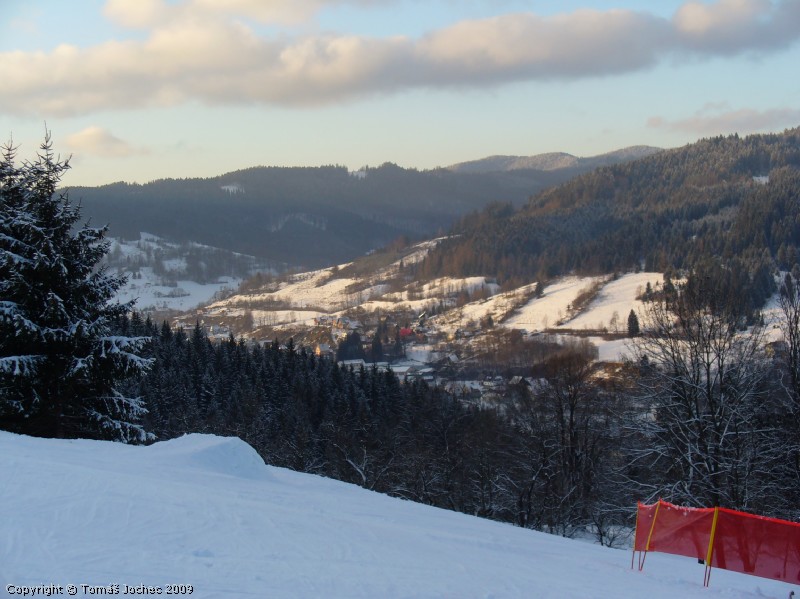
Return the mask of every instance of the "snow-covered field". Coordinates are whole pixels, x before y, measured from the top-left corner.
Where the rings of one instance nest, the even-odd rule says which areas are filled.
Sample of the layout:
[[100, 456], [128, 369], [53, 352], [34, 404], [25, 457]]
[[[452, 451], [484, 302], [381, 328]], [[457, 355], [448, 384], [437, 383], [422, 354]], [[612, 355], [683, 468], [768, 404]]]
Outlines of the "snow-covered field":
[[61, 585], [63, 596], [75, 584], [77, 597], [90, 596], [90, 586], [147, 586], [167, 591], [167, 585], [191, 585], [194, 598], [532, 598], [704, 598], [786, 598], [795, 586], [715, 569], [708, 589], [702, 587], [703, 566], [688, 558], [649, 554], [644, 572], [631, 569], [631, 552], [561, 538], [391, 498], [331, 480], [265, 466], [253, 449], [237, 439], [195, 434], [143, 448], [81, 439], [74, 441], [37, 439], [0, 432], [0, 592], [20, 597], [24, 587]]
[[219, 292], [229, 290], [234, 291], [242, 281], [231, 277], [221, 277], [217, 282], [204, 284], [186, 280], [179, 280], [176, 287], [160, 285], [159, 278], [153, 275], [151, 267], [140, 268], [142, 279], [129, 278], [126, 284], [117, 293], [117, 299], [123, 303], [132, 300], [136, 301], [135, 308], [140, 311], [147, 312], [158, 310], [170, 310], [187, 311], [211, 300]]
[[568, 315], [568, 308], [581, 291], [598, 279], [594, 277], [564, 277], [545, 287], [542, 297], [531, 300], [503, 324], [510, 328], [526, 329], [531, 332], [555, 327]]
[[642, 308], [642, 302], [636, 299], [650, 281], [653, 288], [662, 283], [663, 277], [662, 273], [643, 272], [626, 274], [603, 285], [596, 298], [578, 315], [569, 318], [569, 308], [580, 292], [603, 278], [593, 277], [565, 277], [546, 287], [542, 297], [531, 300], [514, 315], [505, 322], [506, 326], [513, 328], [524, 328], [530, 331], [536, 331], [548, 328], [559, 328], [577, 330], [589, 329], [596, 330], [606, 328], [613, 333], [615, 328], [612, 320], [616, 318], [618, 330], [624, 332], [627, 328], [627, 318], [631, 309], [637, 312]]
[[265, 301], [282, 302], [291, 308], [303, 309], [310, 308], [327, 312], [346, 309], [349, 303], [355, 303], [355, 298], [346, 291], [357, 280], [346, 278], [334, 278], [334, 268], [327, 268], [291, 276], [288, 282], [281, 283], [279, 289], [269, 292], [233, 296], [209, 306], [212, 310], [224, 307], [234, 307], [245, 303], [250, 304]]
[[563, 328], [576, 329], [598, 329], [607, 328], [612, 332], [625, 332], [627, 328], [627, 319], [631, 309], [638, 313], [643, 309], [643, 303], [636, 298], [645, 290], [648, 281], [653, 289], [663, 283], [663, 274], [651, 272], [628, 273], [605, 284], [586, 310], [572, 319], [563, 324]]
[[[569, 330], [607, 330], [612, 333], [624, 333], [627, 329], [627, 319], [631, 309], [639, 315], [644, 305], [637, 298], [650, 282], [652, 289], [664, 282], [662, 273], [642, 272], [625, 274], [604, 284], [595, 298], [580, 314], [568, 319], [569, 309], [578, 294], [602, 278], [594, 277], [565, 277], [546, 287], [542, 298], [534, 298], [503, 323], [507, 327], [527, 330], [531, 332], [551, 328]], [[589, 341], [598, 347], [600, 361], [617, 361], [628, 353], [629, 345], [626, 339], [606, 340], [600, 337], [590, 337]]]
[[[142, 232], [138, 240], [127, 240], [109, 237], [110, 251], [108, 258], [113, 271], [127, 275], [127, 283], [121, 287], [116, 296], [120, 302], [136, 301], [135, 308], [143, 313], [164, 310], [187, 311], [210, 301], [221, 291], [236, 291], [242, 279], [231, 276], [221, 276], [208, 283], [200, 283], [180, 275], [185, 274], [187, 265], [185, 256], [161, 259], [161, 263], [165, 272], [174, 273], [176, 280], [172, 285], [165, 285], [162, 277], [155, 274], [153, 266], [154, 261], [160, 256], [180, 253], [181, 245], [167, 241], [157, 236]], [[221, 251], [210, 247], [195, 243], [183, 245], [183, 251], [200, 250], [208, 252]], [[226, 252], [232, 256], [242, 256], [231, 252]], [[135, 278], [131, 270], [137, 274]]]
[[[501, 293], [497, 284], [484, 277], [441, 278], [419, 285], [413, 282], [399, 289], [384, 282], [397, 277], [402, 263], [407, 265], [422, 259], [439, 239], [415, 245], [414, 251], [403, 258], [373, 273], [368, 279], [340, 278], [339, 271], [345, 271], [349, 264], [294, 275], [270, 289], [256, 293], [236, 295], [210, 305], [206, 310], [212, 315], [224, 310], [230, 314], [244, 306], [250, 306], [257, 326], [265, 325], [279, 327], [310, 326], [314, 318], [326, 314], [339, 316], [351, 308], [359, 307], [367, 312], [390, 312], [394, 310], [408, 310], [420, 313], [445, 305], [451, 308], [431, 319], [428, 323], [441, 332], [453, 334], [459, 329], [472, 328], [490, 316], [493, 322], [508, 328], [522, 329], [532, 333], [549, 329], [605, 331], [613, 333], [626, 333], [629, 310], [639, 311], [642, 304], [637, 298], [649, 282], [654, 289], [663, 280], [662, 273], [628, 273], [613, 281], [608, 277], [585, 277], [567, 276], [555, 280], [545, 287], [541, 297], [531, 299], [535, 285], [531, 284]], [[599, 347], [601, 359], [618, 360], [627, 350], [623, 340], [608, 341], [595, 336], [592, 340]], [[573, 310], [576, 297], [597, 282], [603, 284], [596, 298], [578, 314]], [[472, 294], [481, 290], [492, 296], [455, 307], [457, 297], [466, 291]]]

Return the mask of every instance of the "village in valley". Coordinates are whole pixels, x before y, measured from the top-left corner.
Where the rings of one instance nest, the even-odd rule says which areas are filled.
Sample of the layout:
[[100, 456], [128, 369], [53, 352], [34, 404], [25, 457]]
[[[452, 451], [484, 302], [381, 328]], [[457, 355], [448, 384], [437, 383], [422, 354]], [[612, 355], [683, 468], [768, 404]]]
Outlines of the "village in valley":
[[421, 380], [443, 388], [465, 403], [483, 407], [500, 407], [521, 390], [541, 384], [536, 367], [565, 348], [578, 349], [593, 361], [593, 376], [602, 380], [619, 368], [630, 351], [629, 315], [642, 313], [644, 297], [663, 284], [662, 273], [640, 272], [606, 276], [567, 276], [546, 283], [536, 282], [506, 291], [486, 277], [443, 278], [425, 283], [416, 282], [406, 271], [436, 243], [436, 239], [396, 253], [383, 251], [355, 262], [319, 270], [282, 276], [258, 275], [224, 298], [213, 300], [197, 308], [172, 315], [171, 325], [189, 330], [199, 325], [212, 340], [240, 339], [247, 343], [291, 345], [352, 368], [391, 370], [403, 382]]

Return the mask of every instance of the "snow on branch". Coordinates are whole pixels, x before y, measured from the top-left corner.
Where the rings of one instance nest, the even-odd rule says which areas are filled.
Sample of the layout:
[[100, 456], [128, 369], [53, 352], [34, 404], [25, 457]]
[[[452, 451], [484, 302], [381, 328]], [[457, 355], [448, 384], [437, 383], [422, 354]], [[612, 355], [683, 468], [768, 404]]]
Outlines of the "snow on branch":
[[44, 360], [44, 356], [34, 355], [25, 355], [23, 356], [14, 356], [0, 357], [0, 373], [16, 376], [30, 375], [35, 370], [36, 366]]

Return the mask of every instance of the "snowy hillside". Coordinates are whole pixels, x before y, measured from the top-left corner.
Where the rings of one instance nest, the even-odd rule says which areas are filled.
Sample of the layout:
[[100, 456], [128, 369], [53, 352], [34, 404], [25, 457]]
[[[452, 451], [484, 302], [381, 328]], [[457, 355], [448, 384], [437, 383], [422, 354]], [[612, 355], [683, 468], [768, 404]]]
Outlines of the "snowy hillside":
[[[233, 313], [242, 306], [257, 306], [251, 311], [257, 322], [270, 318], [276, 324], [308, 326], [313, 319], [324, 314], [343, 315], [350, 309], [357, 307], [367, 312], [401, 310], [423, 312], [440, 303], [453, 308], [453, 295], [485, 289], [490, 298], [471, 302], [436, 319], [437, 326], [450, 332], [470, 321], [478, 321], [489, 315], [506, 327], [538, 331], [554, 327], [569, 330], [605, 329], [617, 332], [625, 329], [627, 315], [631, 309], [640, 310], [643, 304], [637, 299], [648, 282], [652, 285], [661, 284], [662, 273], [628, 273], [612, 281], [610, 277], [561, 277], [546, 286], [541, 297], [533, 298], [533, 284], [499, 294], [498, 285], [484, 277], [442, 278], [426, 283], [385, 284], [398, 276], [401, 262], [407, 265], [421, 259], [438, 240], [417, 245], [414, 252], [364, 277], [356, 278], [341, 275], [351, 264], [297, 274], [262, 291], [233, 295], [208, 307], [208, 314]], [[572, 302], [585, 288], [596, 282], [600, 285], [600, 291], [595, 299], [578, 314], [571, 314]], [[269, 310], [258, 310], [258, 304], [269, 305]]]
[[[211, 324], [251, 315], [254, 329], [236, 332], [262, 340], [288, 335], [300, 336], [317, 326], [321, 317], [350, 317], [364, 322], [393, 314], [397, 322], [409, 323], [420, 315], [426, 315], [425, 334], [453, 339], [462, 331], [480, 335], [481, 324], [490, 321], [506, 330], [517, 329], [529, 333], [548, 332], [562, 338], [573, 336], [587, 337], [598, 348], [600, 360], [619, 361], [627, 352], [625, 336], [629, 311], [642, 312], [643, 306], [640, 298], [648, 283], [654, 288], [662, 283], [663, 273], [642, 272], [590, 277], [566, 276], [550, 280], [537, 295], [535, 282], [502, 292], [495, 280], [481, 276], [458, 278], [443, 277], [428, 281], [417, 281], [403, 269], [420, 260], [441, 240], [437, 239], [418, 244], [395, 254], [374, 255], [353, 263], [266, 280], [262, 286], [233, 294], [202, 309], [202, 318]], [[182, 326], [191, 327], [198, 316], [194, 312], [183, 317]]]
[[20, 596], [25, 585], [76, 585], [78, 598], [90, 595], [88, 585], [152, 586], [192, 585], [192, 597], [315, 598], [441, 597], [464, 598], [627, 598], [787, 598], [792, 585], [715, 570], [708, 590], [702, 587], [703, 567], [690, 559], [650, 554], [644, 572], [630, 570], [631, 553], [548, 535], [378, 495], [347, 484], [265, 466], [253, 450], [238, 439], [196, 434], [142, 448], [87, 440], [70, 441], [37, 439], [0, 432], [0, 591]]
[[252, 257], [195, 243], [174, 243], [147, 233], [140, 233], [139, 238], [134, 240], [110, 238], [110, 250], [105, 263], [115, 272], [127, 276], [126, 284], [120, 288], [116, 298], [122, 302], [136, 300], [136, 309], [142, 312], [153, 312], [169, 310], [185, 311], [210, 301], [221, 293], [232, 293], [238, 286], [242, 279], [260, 267], [266, 269], [266, 263], [258, 261]]

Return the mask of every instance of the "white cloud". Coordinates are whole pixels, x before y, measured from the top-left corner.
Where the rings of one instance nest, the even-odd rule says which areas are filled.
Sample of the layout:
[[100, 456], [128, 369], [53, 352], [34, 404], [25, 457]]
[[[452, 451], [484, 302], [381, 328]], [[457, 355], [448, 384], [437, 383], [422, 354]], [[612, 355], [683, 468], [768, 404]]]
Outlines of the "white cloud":
[[800, 1], [720, 0], [712, 4], [686, 3], [671, 20], [640, 12], [625, 10], [583, 10], [546, 18], [527, 12], [457, 23], [417, 39], [406, 37], [372, 38], [341, 33], [294, 37], [288, 32], [258, 33], [246, 20], [290, 20], [305, 17], [327, 5], [387, 3], [393, 0], [188, 0], [176, 5], [160, 0], [108, 0], [104, 14], [124, 26], [147, 28], [146, 40], [106, 42], [86, 49], [63, 45], [50, 52], [9, 52], [0, 54], [1, 111], [49, 117], [82, 114], [98, 110], [174, 105], [189, 101], [217, 104], [256, 103], [301, 106], [336, 102], [366, 94], [389, 93], [409, 88], [458, 86], [483, 87], [512, 81], [561, 78], [570, 79], [618, 74], [649, 68], [675, 53], [700, 58], [781, 48], [800, 38]]
[[599, 75], [634, 70], [653, 63], [670, 35], [664, 22], [644, 14], [619, 10], [604, 12], [583, 9], [571, 14], [545, 18], [530, 14], [513, 14], [484, 20], [459, 23], [422, 39], [416, 48], [418, 59], [438, 76], [451, 73], [467, 82], [473, 78], [479, 81], [484, 77], [504, 79], [551, 77], [567, 78]]
[[322, 9], [329, 6], [354, 5], [363, 7], [394, 4], [399, 0], [185, 0], [179, 4], [168, 3], [164, 0], [106, 0], [104, 14], [119, 25], [136, 28], [153, 26], [178, 19], [201, 15], [213, 18], [224, 18], [230, 16], [250, 18], [263, 23], [294, 25], [312, 18]]
[[667, 120], [660, 117], [652, 117], [647, 121], [650, 127], [705, 136], [736, 133], [745, 134], [766, 131], [772, 131], [797, 126], [800, 121], [800, 109], [788, 108], [777, 108], [766, 110], [758, 110], [747, 108], [733, 110], [728, 108], [726, 104], [709, 104], [697, 111], [692, 117], [674, 120]]
[[88, 155], [117, 158], [146, 153], [145, 149], [137, 149], [99, 126], [90, 126], [68, 137], [66, 141], [68, 149], [79, 157], [83, 155]]
[[692, 51], [721, 54], [737, 54], [742, 52], [763, 51], [784, 47], [797, 39], [800, 25], [800, 3], [794, 0], [772, 2], [768, 0], [718, 0], [710, 4], [692, 1], [685, 4], [676, 12], [673, 21], [682, 46]]
[[771, 3], [767, 0], [720, 0], [712, 4], [706, 4], [699, 2], [689, 2], [683, 5], [676, 13], [674, 20], [679, 30], [689, 35], [704, 35], [715, 30], [727, 28], [739, 28], [751, 24], [755, 18], [768, 13], [771, 9]]
[[310, 18], [320, 10], [325, 3], [321, 0], [271, 0], [267, 1], [259, 0], [192, 0], [192, 4], [195, 8], [224, 15], [233, 14], [249, 17], [261, 22], [291, 24], [298, 23]]
[[127, 0], [107, 0], [103, 10], [104, 15], [114, 22], [125, 27], [140, 28], [150, 28], [175, 17], [176, 8], [167, 5], [163, 0], [137, 0], [133, 1]]

